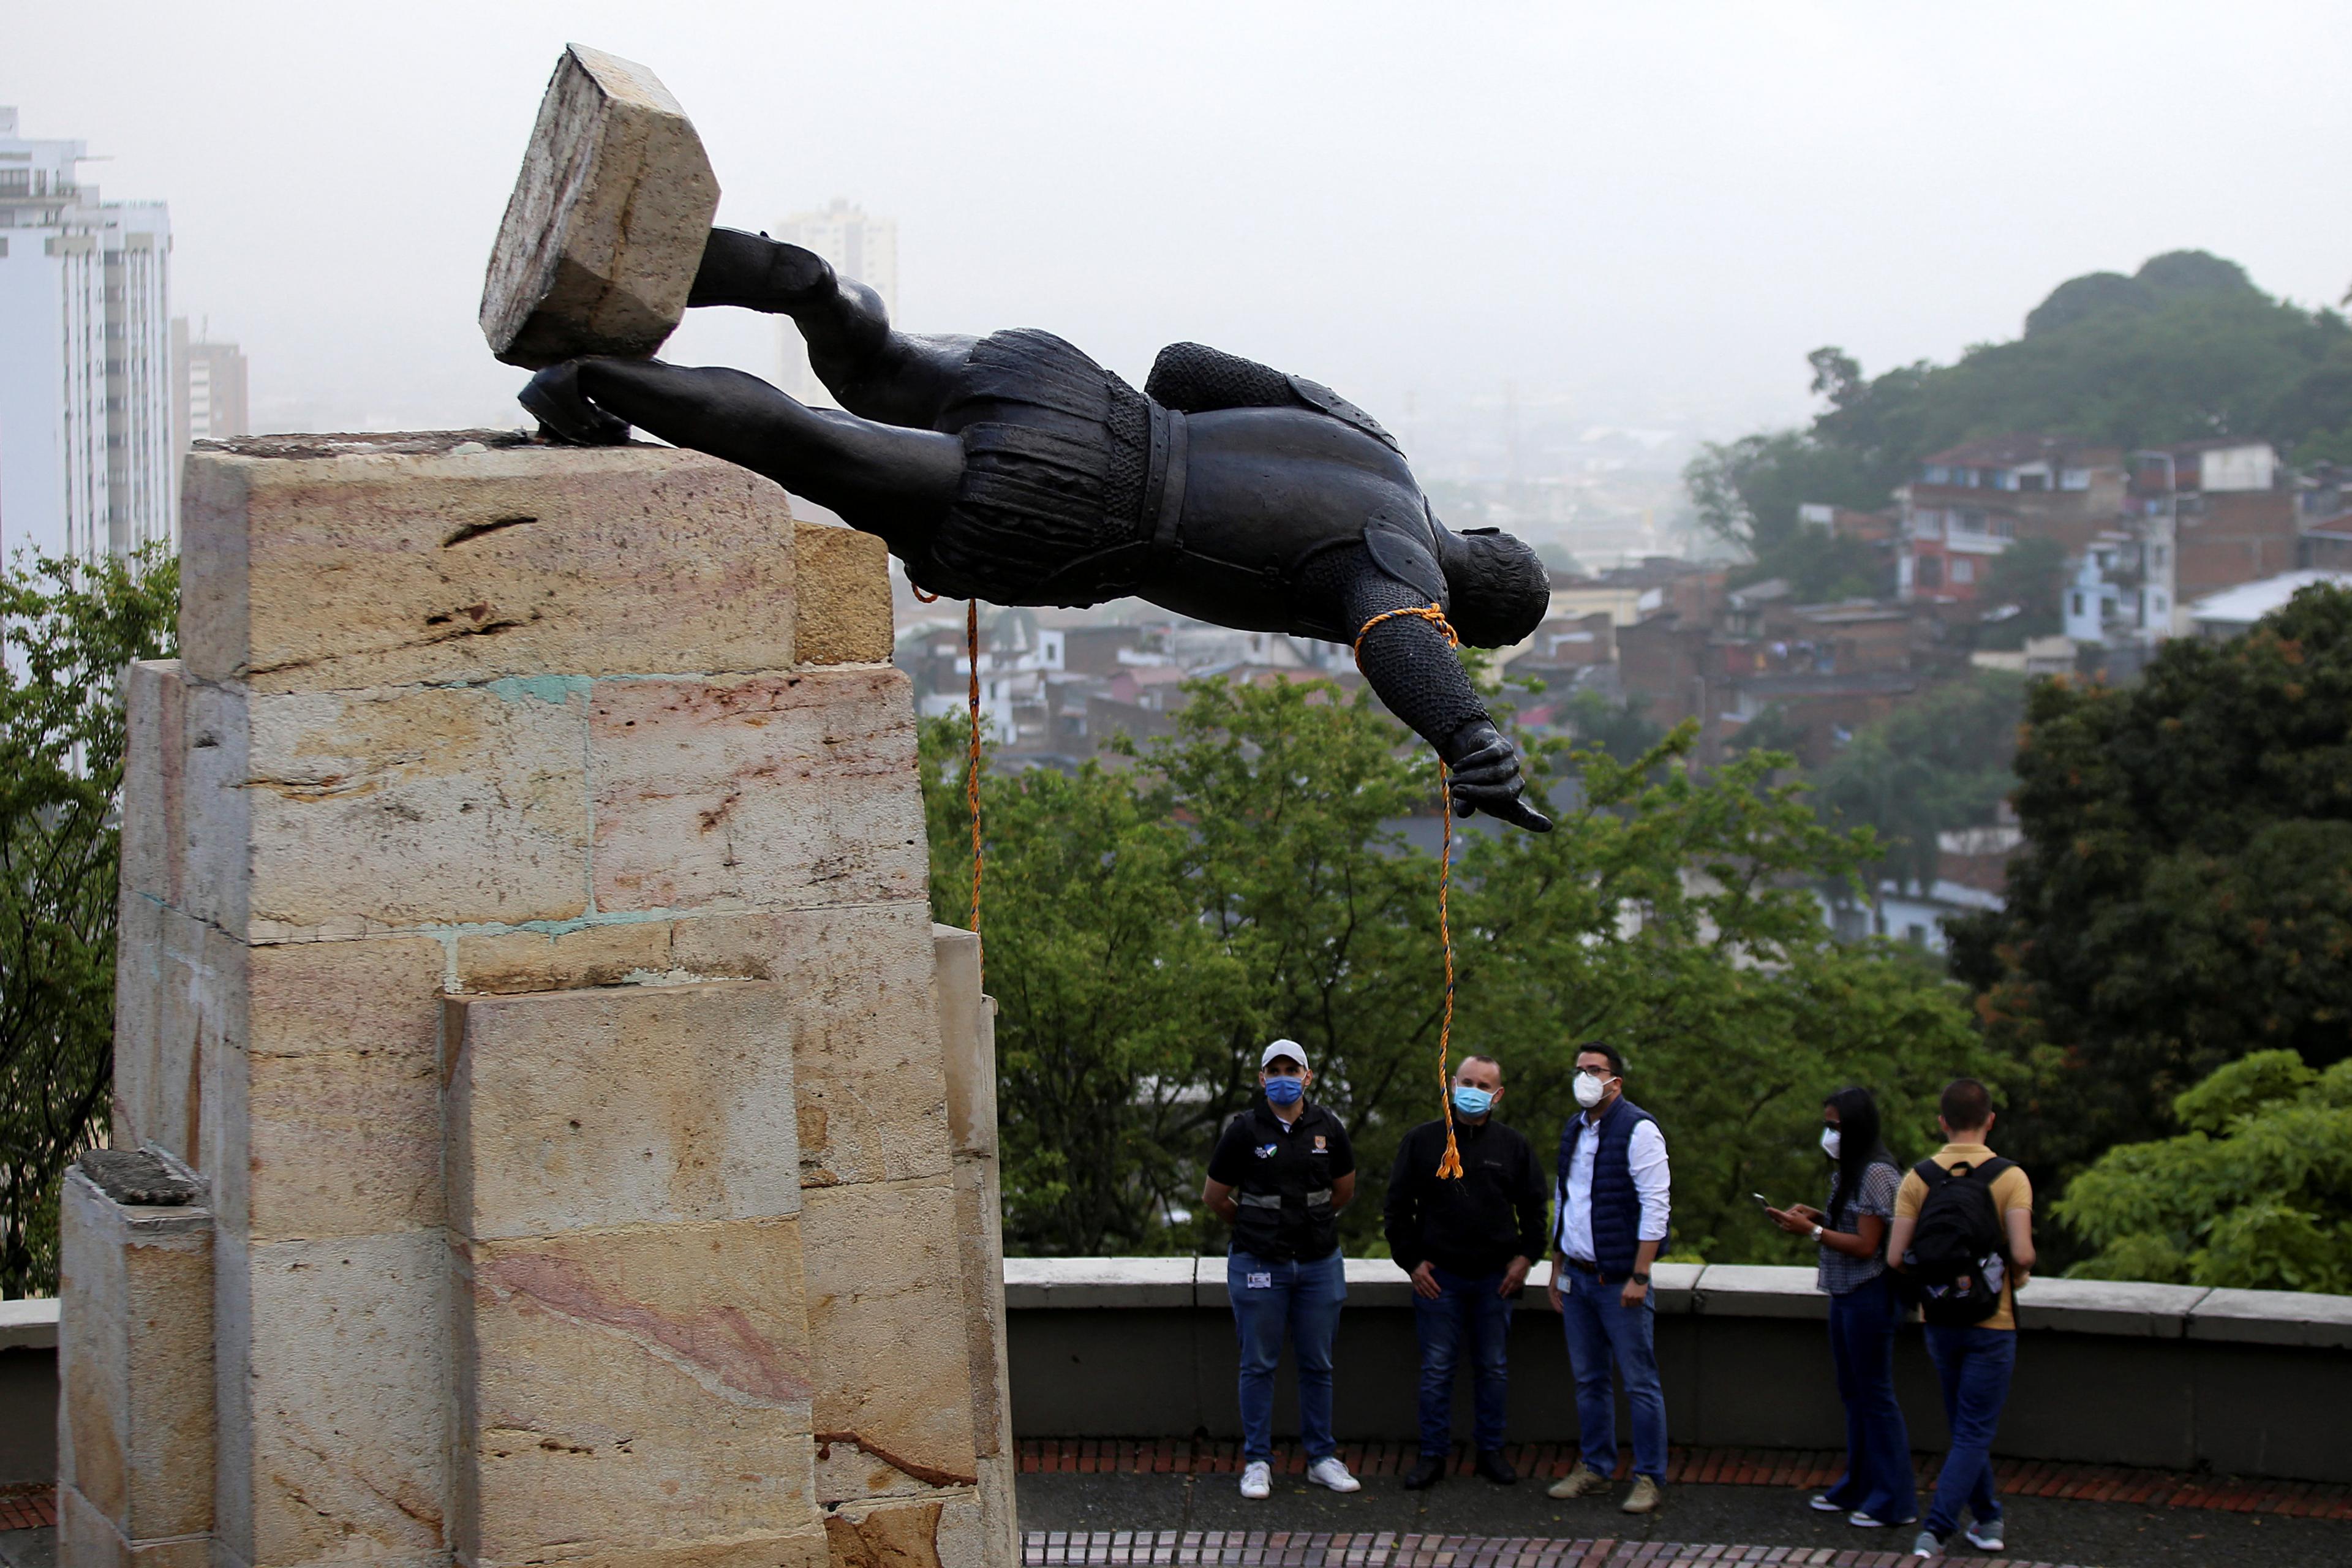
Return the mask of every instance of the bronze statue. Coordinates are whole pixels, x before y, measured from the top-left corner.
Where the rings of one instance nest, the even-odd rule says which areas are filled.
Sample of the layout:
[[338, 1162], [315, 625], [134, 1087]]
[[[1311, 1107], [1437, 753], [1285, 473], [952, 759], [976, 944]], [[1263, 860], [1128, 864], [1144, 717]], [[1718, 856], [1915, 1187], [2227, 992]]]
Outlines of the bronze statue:
[[810, 407], [744, 372], [617, 357], [572, 358], [537, 372], [520, 399], [552, 437], [586, 444], [620, 443], [631, 427], [749, 467], [882, 538], [924, 591], [1007, 605], [1086, 605], [1129, 595], [1217, 625], [1352, 643], [1373, 690], [1447, 763], [1454, 805], [1541, 832], [1551, 825], [1524, 799], [1518, 759], [1468, 683], [1431, 607], [1470, 646], [1504, 647], [1533, 632], [1549, 604], [1548, 574], [1525, 542], [1492, 528], [1455, 532], [1439, 523], [1391, 436], [1369, 416], [1320, 384], [1193, 343], [1163, 349], [1141, 395], [1057, 336], [1024, 328], [979, 337], [906, 334], [891, 328], [878, 297], [809, 250], [723, 227], [711, 231], [686, 303], [788, 314], [806, 340], [811, 366], [846, 412]]

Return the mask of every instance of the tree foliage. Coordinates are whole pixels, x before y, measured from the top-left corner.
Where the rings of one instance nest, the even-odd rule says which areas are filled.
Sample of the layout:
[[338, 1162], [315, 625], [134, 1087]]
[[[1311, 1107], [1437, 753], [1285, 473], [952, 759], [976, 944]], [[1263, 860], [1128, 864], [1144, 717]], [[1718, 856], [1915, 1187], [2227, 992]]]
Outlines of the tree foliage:
[[2315, 1072], [2293, 1050], [2264, 1050], [2223, 1067], [2173, 1100], [2174, 1118], [2187, 1131], [2168, 1140], [2116, 1146], [2077, 1176], [2054, 1208], [2058, 1217], [2098, 1251], [2068, 1270], [2074, 1277], [2158, 1280], [2219, 1287], [2352, 1292], [2352, 1059]]
[[1954, 969], [1976, 988], [1979, 1015], [1997, 1047], [2041, 1061], [2036, 1107], [2014, 1121], [2043, 1163], [2063, 1170], [2111, 1145], [2171, 1132], [2175, 1097], [2223, 1065], [2261, 1049], [2289, 1048], [2317, 1068], [2352, 1051], [2352, 591], [2316, 585], [2231, 644], [2169, 643], [2131, 689], [2039, 681], [2030, 690], [2014, 798], [2027, 842], [2012, 863], [2006, 910], [1954, 922]]
[[168, 655], [176, 617], [177, 562], [152, 549], [128, 561], [109, 559], [93, 565], [45, 558], [23, 560], [0, 581], [6, 658], [0, 670], [0, 1297], [46, 1293], [56, 1289], [58, 1183], [73, 1157], [104, 1134], [110, 1083], [119, 833], [116, 812], [125, 741], [119, 675], [128, 660]]
[[2024, 706], [2024, 679], [2006, 673], [1982, 670], [1933, 688], [1918, 700], [1858, 731], [1816, 776], [1816, 800], [1834, 822], [1873, 829], [1885, 856], [1871, 867], [1872, 874], [1925, 889], [1936, 880], [1939, 833], [1992, 823], [1998, 805], [2016, 783], [2011, 765]]
[[[1440, 1106], [1436, 1056], [1443, 995], [1434, 858], [1408, 843], [1407, 819], [1437, 798], [1433, 767], [1370, 704], [1317, 684], [1255, 688], [1197, 682], [1171, 736], [1071, 775], [992, 773], [987, 778], [986, 975], [996, 997], [1007, 1247], [1034, 1253], [1192, 1250], [1216, 1239], [1195, 1199], [1214, 1130], [1250, 1100], [1258, 1047], [1278, 1034], [1304, 1042], [1319, 1075], [1316, 1093], [1345, 1119], [1357, 1143], [1363, 1187], [1342, 1228], [1350, 1252], [1376, 1249], [1381, 1194], [1398, 1139]], [[1549, 779], [1580, 773], [1579, 799], [1549, 836], [1462, 830], [1451, 906], [1459, 971], [1454, 1050], [1496, 1054], [1507, 1071], [1507, 1117], [1548, 1150], [1569, 1110], [1574, 1042], [1606, 1035], [1628, 1052], [1631, 1094], [1661, 1118], [1675, 1143], [1677, 1246], [1721, 1259], [1780, 1254], [1745, 1194], [1811, 1195], [1822, 1180], [1811, 1142], [1822, 1095], [1847, 1081], [1867, 1081], [1887, 1097], [1892, 1125], [1926, 1131], [1935, 1091], [1956, 1070], [2000, 1070], [1975, 1040], [1950, 985], [1877, 944], [1844, 949], [1828, 940], [1810, 883], [1848, 874], [1871, 845], [1824, 826], [1795, 792], [1763, 782], [1789, 759], [1761, 752], [1701, 779], [1671, 766], [1693, 743], [1687, 726], [1630, 762], [1549, 742], [1535, 760]], [[935, 909], [961, 923], [969, 871], [958, 726], [947, 721], [927, 735]]]
[[2185, 250], [2150, 258], [2134, 277], [2097, 272], [2063, 282], [2027, 317], [2025, 333], [2011, 342], [1974, 346], [1949, 366], [1918, 363], [1869, 376], [1842, 348], [1823, 347], [1809, 356], [1811, 389], [1826, 405], [1807, 428], [1760, 433], [1704, 447], [1685, 470], [1685, 484], [1701, 523], [1787, 576], [1777, 558], [1799, 536], [1796, 508], [1806, 501], [1878, 509], [1928, 454], [1970, 440], [2020, 431], [2043, 431], [2129, 448], [2224, 436], [2267, 437], [2300, 459], [2352, 453], [2352, 328], [2333, 310], [2307, 310], [2261, 292], [2234, 262]]

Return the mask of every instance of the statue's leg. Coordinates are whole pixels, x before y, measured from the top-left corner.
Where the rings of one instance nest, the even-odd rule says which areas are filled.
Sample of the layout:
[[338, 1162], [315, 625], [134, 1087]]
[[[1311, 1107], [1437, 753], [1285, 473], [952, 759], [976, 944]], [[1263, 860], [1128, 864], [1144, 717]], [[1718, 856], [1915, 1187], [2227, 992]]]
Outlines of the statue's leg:
[[917, 336], [895, 331], [878, 293], [854, 279], [842, 279], [824, 258], [812, 251], [738, 230], [716, 227], [711, 233], [688, 300], [689, 306], [726, 305], [791, 316], [807, 344], [812, 370], [845, 408], [866, 418], [912, 427], [930, 428], [952, 394], [954, 377], [976, 341], [967, 336]]
[[608, 442], [625, 437], [620, 425], [635, 426], [665, 440], [735, 462], [835, 511], [855, 526], [879, 534], [900, 554], [919, 549], [957, 491], [963, 461], [962, 445], [954, 436], [877, 423], [845, 412], [810, 408], [748, 373], [726, 368], [679, 367], [655, 361], [588, 359], [539, 372], [523, 395], [524, 405], [559, 433], [583, 441]]

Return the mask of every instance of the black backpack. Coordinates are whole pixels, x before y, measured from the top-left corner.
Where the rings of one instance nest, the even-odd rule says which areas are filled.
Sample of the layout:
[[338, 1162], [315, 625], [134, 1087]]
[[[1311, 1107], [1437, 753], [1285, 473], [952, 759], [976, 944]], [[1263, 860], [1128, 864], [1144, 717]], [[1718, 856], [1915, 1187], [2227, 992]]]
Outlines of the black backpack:
[[1975, 1167], [1962, 1163], [1948, 1171], [1930, 1158], [1914, 1169], [1928, 1188], [1903, 1260], [1906, 1291], [1920, 1306], [1925, 1321], [1941, 1326], [1968, 1326], [1981, 1322], [2000, 1310], [2008, 1268], [2006, 1235], [1992, 1193], [1992, 1182], [2014, 1163], [1997, 1156]]

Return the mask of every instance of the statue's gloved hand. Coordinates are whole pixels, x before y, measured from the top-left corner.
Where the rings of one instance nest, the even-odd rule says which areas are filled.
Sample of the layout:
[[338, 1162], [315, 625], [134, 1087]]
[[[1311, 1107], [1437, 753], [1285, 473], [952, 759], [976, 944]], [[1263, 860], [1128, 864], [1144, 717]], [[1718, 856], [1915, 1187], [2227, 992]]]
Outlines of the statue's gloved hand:
[[1490, 721], [1482, 718], [1462, 725], [1438, 750], [1447, 764], [1452, 809], [1463, 818], [1481, 810], [1499, 820], [1536, 832], [1549, 832], [1552, 822], [1524, 799], [1525, 784], [1516, 749]]
[[630, 425], [591, 402], [580, 386], [580, 369], [586, 361], [572, 359], [538, 371], [519, 395], [519, 401], [540, 423], [541, 435], [555, 441], [583, 446], [618, 446], [629, 441]]

